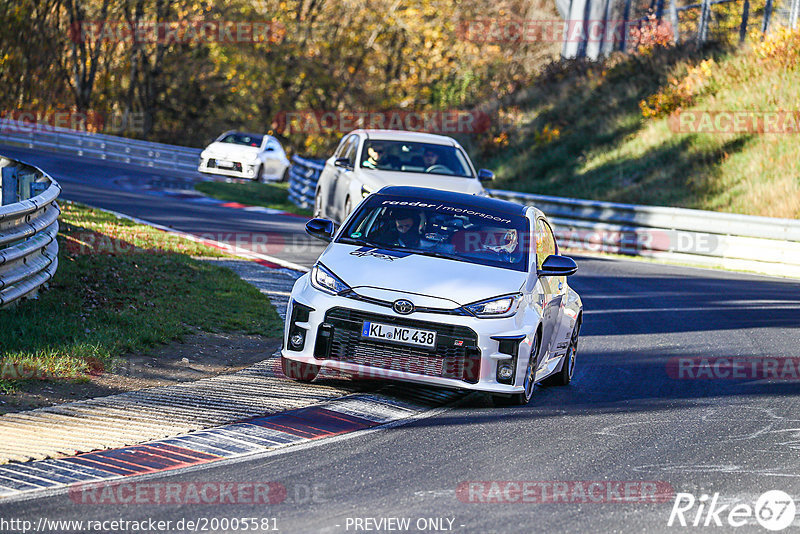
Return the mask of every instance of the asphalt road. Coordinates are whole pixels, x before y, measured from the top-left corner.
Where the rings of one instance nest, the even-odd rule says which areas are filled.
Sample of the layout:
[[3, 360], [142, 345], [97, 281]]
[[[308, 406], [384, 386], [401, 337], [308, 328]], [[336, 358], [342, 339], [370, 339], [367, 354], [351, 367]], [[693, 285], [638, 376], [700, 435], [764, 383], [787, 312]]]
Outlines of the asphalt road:
[[[280, 482], [287, 488], [288, 498], [278, 504], [168, 505], [77, 504], [66, 494], [0, 505], [0, 518], [99, 520], [195, 520], [199, 518], [274, 517], [280, 532], [374, 532], [435, 530], [427, 518], [445, 518], [443, 532], [670, 532], [674, 531], [767, 532], [752, 516], [738, 529], [727, 524], [729, 511], [737, 504], [753, 506], [760, 495], [769, 490], [784, 490], [800, 504], [800, 380], [741, 378], [676, 378], [676, 359], [691, 357], [741, 358], [750, 363], [777, 357], [800, 357], [800, 283], [772, 278], [627, 261], [577, 258], [581, 270], [570, 281], [584, 299], [585, 317], [575, 379], [570, 387], [538, 388], [530, 405], [520, 408], [496, 408], [482, 395], [473, 395], [452, 409], [396, 427], [324, 442], [279, 454], [160, 476], [147, 482]], [[66, 196], [161, 222], [169, 219], [185, 228], [208, 224], [204, 211], [193, 215], [177, 203], [171, 210], [136, 192], [121, 193], [78, 181], [79, 170], [49, 169], [50, 159], [40, 165], [63, 181]], [[667, 526], [677, 492], [717, 497], [717, 506], [728, 506], [718, 517], [724, 526], [704, 526], [709, 501], [698, 516], [698, 503], [683, 514], [690, 524], [697, 515], [700, 527]], [[570, 490], [556, 502], [497, 502], [523, 499], [506, 481], [564, 482]], [[619, 490], [619, 482], [637, 482], [633, 494], [655, 502], [581, 502], [580, 492], [592, 481], [605, 481], [604, 490], [592, 489], [594, 497]], [[288, 232], [299, 230], [298, 220], [253, 221], [240, 213], [216, 212], [215, 225], [273, 225]], [[356, 522], [356, 518], [410, 518], [408, 530], [374, 529], [375, 523]], [[786, 532], [800, 531], [799, 515]], [[110, 171], [96, 170], [93, 180]], [[494, 502], [468, 502], [482, 497]], [[465, 484], [485, 480], [484, 486]], [[230, 527], [210, 531], [233, 532]]]
[[135, 217], [277, 258], [307, 266], [311, 265], [324, 248], [324, 244], [306, 235], [303, 230], [305, 219], [225, 207], [192, 201], [194, 183], [203, 179], [199, 173], [195, 176], [155, 168], [149, 169], [127, 166], [121, 163], [96, 159], [82, 159], [54, 153], [47, 153], [0, 144], [0, 154], [38, 166], [53, 176], [62, 187], [62, 198], [120, 212]]

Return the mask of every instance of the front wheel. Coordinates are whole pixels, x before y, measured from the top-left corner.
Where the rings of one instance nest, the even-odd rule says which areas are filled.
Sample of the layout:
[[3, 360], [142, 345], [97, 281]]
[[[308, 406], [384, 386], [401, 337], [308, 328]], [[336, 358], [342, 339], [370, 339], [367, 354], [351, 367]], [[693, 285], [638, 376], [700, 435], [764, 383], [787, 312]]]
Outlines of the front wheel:
[[265, 165], [261, 164], [258, 169], [256, 176], [256, 181], [263, 184], [267, 182], [266, 175], [265, 177], [264, 170], [264, 166]]
[[316, 378], [320, 370], [320, 366], [291, 360], [281, 356], [281, 365], [283, 373], [287, 378], [303, 382], [311, 382]]

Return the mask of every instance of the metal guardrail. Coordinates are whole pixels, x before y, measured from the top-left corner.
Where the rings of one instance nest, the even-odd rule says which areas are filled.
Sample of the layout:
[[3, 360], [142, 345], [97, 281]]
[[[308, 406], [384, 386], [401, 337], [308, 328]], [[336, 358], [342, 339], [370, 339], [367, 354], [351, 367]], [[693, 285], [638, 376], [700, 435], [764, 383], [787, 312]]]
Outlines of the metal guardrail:
[[645, 206], [584, 200], [492, 190], [495, 197], [535, 206], [547, 214], [555, 226], [554, 230], [562, 246], [573, 249], [641, 256], [700, 266], [719, 267], [784, 276], [800, 277], [800, 220], [752, 216], [678, 208]]
[[315, 195], [316, 185], [319, 178], [320, 174], [324, 167], [324, 160], [317, 160], [293, 156], [289, 174], [289, 197], [292, 202], [300, 207], [308, 209], [313, 209], [315, 200]]
[[49, 281], [55, 274], [58, 264], [58, 246], [56, 238], [59, 226], [57, 221], [60, 211], [55, 201], [62, 190], [52, 178], [38, 168], [0, 157], [2, 204], [0, 208], [0, 307], [4, 307], [20, 298], [35, 296], [41, 286]]
[[[499, 190], [489, 190], [494, 197], [534, 206], [546, 213], [555, 226], [554, 230], [563, 248], [640, 256], [699, 266], [717, 267], [785, 276], [800, 277], [800, 221], [796, 220], [742, 215], [678, 208], [642, 206], [528, 194]], [[290, 200], [302, 207], [313, 207], [316, 182], [323, 165], [320, 161], [295, 156], [290, 171]]]
[[0, 142], [11, 145], [85, 157], [91, 157], [145, 167], [165, 168], [183, 172], [195, 173], [198, 167], [201, 150], [180, 146], [142, 141], [104, 134], [85, 132], [58, 127], [32, 124], [0, 117]]

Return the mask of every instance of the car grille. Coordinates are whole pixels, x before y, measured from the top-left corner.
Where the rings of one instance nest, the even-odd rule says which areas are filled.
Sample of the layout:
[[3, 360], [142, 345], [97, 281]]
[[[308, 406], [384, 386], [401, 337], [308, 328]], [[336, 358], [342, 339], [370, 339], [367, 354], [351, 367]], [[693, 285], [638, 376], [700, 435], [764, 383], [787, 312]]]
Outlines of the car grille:
[[[474, 331], [466, 327], [426, 322], [341, 308], [333, 308], [326, 313], [325, 320], [318, 333], [315, 354], [318, 359], [330, 359], [377, 368], [423, 375], [457, 379], [472, 383], [478, 382], [480, 365], [480, 352], [477, 346], [477, 336]], [[361, 331], [364, 320], [435, 331], [437, 335], [436, 346], [434, 350], [362, 338]]]

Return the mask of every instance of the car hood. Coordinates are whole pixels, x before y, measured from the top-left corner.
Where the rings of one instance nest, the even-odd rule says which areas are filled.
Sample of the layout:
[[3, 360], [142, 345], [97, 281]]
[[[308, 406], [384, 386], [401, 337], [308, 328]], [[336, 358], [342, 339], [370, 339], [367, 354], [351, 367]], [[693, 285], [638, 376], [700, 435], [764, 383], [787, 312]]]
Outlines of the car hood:
[[423, 187], [470, 194], [478, 194], [483, 191], [483, 187], [477, 179], [434, 174], [365, 169], [359, 168], [364, 185], [375, 192], [386, 186], [399, 185]]
[[207, 156], [221, 158], [230, 158], [232, 157], [250, 159], [255, 159], [259, 152], [259, 147], [254, 147], [229, 143], [215, 142], [206, 147], [205, 152]]
[[416, 306], [451, 308], [519, 291], [528, 276], [522, 272], [402, 252], [334, 243], [320, 256], [319, 261], [360, 294], [386, 300], [393, 300], [401, 297], [396, 293], [405, 293]]

